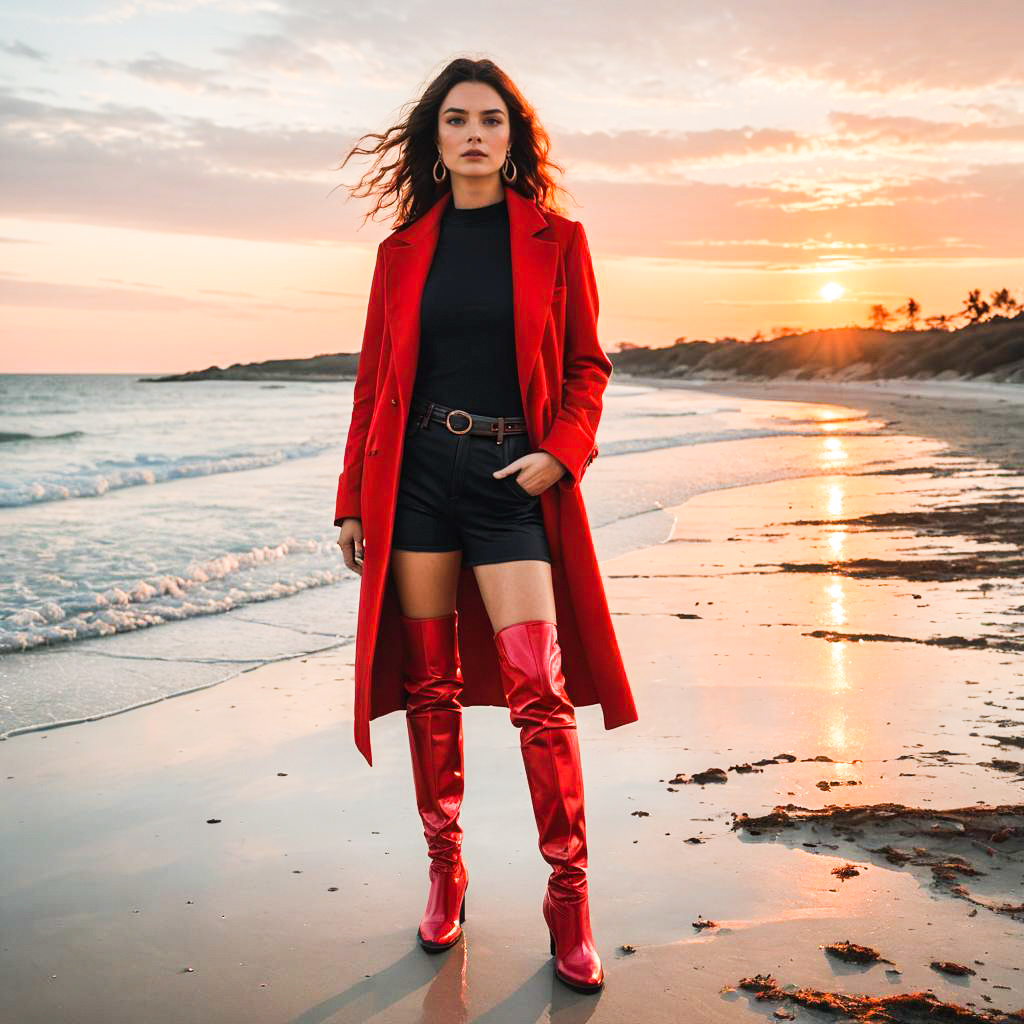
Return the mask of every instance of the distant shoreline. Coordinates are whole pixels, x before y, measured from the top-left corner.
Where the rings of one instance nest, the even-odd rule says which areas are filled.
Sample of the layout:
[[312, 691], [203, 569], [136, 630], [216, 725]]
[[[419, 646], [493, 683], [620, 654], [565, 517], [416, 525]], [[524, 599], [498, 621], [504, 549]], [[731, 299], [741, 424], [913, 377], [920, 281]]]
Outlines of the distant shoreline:
[[359, 353], [348, 353], [324, 354], [307, 358], [270, 360], [243, 364], [237, 363], [225, 368], [217, 366], [176, 374], [137, 378], [141, 382], [181, 382], [209, 380], [312, 382], [355, 380], [358, 367]]
[[217, 380], [261, 382], [329, 382], [355, 379], [355, 374], [287, 373], [264, 373], [256, 371], [243, 371], [235, 372], [223, 370], [218, 372], [196, 371], [182, 374], [157, 377], [141, 377], [138, 382], [171, 382]]
[[[893, 331], [848, 327], [788, 335], [768, 341], [743, 341], [736, 339], [677, 341], [674, 345], [653, 348], [633, 344], [608, 354], [616, 371], [630, 375], [692, 381], [819, 381], [826, 383], [903, 379], [922, 380], [971, 380], [1024, 384], [1024, 312], [1011, 318], [999, 316], [955, 330]], [[196, 370], [177, 374], [138, 378], [140, 382], [180, 382], [206, 380], [277, 381], [287, 382], [356, 380], [359, 352], [316, 355], [309, 358], [271, 360]]]

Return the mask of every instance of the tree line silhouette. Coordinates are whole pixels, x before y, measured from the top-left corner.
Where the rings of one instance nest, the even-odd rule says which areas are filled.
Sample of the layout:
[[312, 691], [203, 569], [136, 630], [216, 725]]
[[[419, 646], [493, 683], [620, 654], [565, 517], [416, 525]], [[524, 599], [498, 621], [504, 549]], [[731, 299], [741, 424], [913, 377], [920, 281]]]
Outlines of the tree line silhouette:
[[[951, 330], [957, 327], [956, 321], [962, 318], [964, 326], [979, 323], [994, 315], [1016, 315], [1023, 307], [1011, 294], [1008, 288], [1001, 288], [991, 293], [988, 301], [981, 297], [981, 289], [973, 289], [969, 291], [962, 308], [954, 314], [941, 313], [925, 318], [924, 323], [929, 330]], [[920, 312], [920, 305], [912, 296], [903, 305], [892, 311], [880, 304], [871, 305], [869, 312], [869, 326], [875, 329], [886, 329], [887, 325], [902, 315], [906, 330], [916, 331]]]

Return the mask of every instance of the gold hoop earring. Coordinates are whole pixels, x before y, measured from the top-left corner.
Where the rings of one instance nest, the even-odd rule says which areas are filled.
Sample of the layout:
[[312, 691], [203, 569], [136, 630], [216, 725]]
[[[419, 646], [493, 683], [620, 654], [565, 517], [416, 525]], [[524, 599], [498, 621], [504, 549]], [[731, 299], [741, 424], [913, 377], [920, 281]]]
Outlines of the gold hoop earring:
[[[439, 149], [438, 154], [438, 158], [433, 166], [432, 173], [433, 180], [437, 183], [443, 181], [446, 175], [446, 167], [441, 158], [441, 154]], [[441, 172], [438, 176], [437, 169], [439, 164], [441, 167]]]
[[[514, 163], [511, 159], [509, 150], [506, 157], [506, 162], [502, 166], [501, 173], [503, 178], [507, 183], [511, 183], [515, 181], [517, 176], [517, 169]], [[512, 168], [511, 176], [505, 171], [506, 164], [510, 164]]]

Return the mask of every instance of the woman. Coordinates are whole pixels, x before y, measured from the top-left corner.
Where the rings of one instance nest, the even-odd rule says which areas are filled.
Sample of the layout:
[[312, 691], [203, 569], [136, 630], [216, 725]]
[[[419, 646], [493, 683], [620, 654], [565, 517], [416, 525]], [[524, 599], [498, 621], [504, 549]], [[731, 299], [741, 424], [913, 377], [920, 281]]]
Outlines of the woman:
[[371, 766], [369, 720], [405, 708], [416, 793], [430, 860], [428, 903], [416, 936], [425, 950], [449, 949], [462, 936], [468, 880], [458, 819], [463, 795], [462, 707], [476, 705], [507, 706], [517, 728], [543, 857], [553, 867], [542, 903], [557, 977], [580, 992], [601, 989], [604, 975], [589, 921], [584, 795], [574, 707], [600, 703], [608, 730], [638, 719], [613, 630], [578, 484], [598, 450], [595, 439], [611, 363], [598, 342], [596, 285], [583, 226], [554, 212], [547, 137], [513, 83], [492, 62], [457, 59], [431, 83], [407, 119], [362, 153], [400, 152], [371, 182], [399, 203], [399, 227], [379, 245], [334, 516], [346, 564], [361, 576], [356, 645], [355, 740]]

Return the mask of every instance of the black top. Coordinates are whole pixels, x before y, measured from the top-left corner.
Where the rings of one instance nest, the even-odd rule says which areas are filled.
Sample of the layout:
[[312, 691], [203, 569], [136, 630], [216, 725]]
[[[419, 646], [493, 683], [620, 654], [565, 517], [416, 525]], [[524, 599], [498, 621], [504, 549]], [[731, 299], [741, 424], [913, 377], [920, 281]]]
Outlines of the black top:
[[459, 209], [450, 198], [441, 217], [438, 241], [421, 299], [421, 336], [414, 392], [421, 396], [447, 406], [491, 416], [523, 416], [515, 349], [513, 288], [507, 200], [480, 207]]

